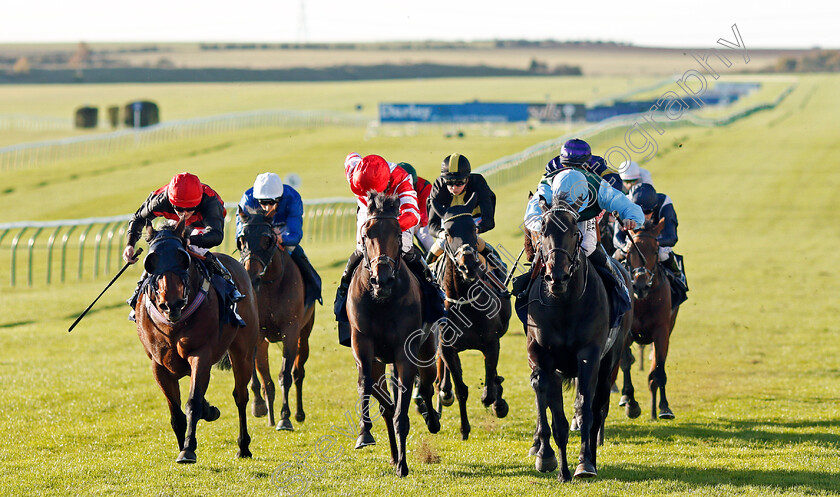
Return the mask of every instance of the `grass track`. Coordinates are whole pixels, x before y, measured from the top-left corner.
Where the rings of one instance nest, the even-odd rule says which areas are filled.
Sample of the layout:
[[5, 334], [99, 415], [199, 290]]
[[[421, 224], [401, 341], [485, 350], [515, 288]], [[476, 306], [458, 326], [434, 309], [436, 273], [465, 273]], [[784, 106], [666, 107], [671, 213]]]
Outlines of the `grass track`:
[[[533, 428], [533, 393], [529, 385], [523, 335], [515, 320], [503, 341], [500, 369], [511, 414], [498, 421], [480, 406], [480, 355], [463, 354], [473, 431], [469, 442], [460, 442], [454, 408], [445, 412], [441, 434], [426, 434], [421, 418], [413, 413], [409, 446], [410, 477], [397, 481], [388, 463], [387, 438], [381, 421], [373, 428], [379, 446], [354, 452], [352, 440], [336, 434], [335, 460], [327, 464], [315, 456], [317, 441], [355, 411], [355, 370], [350, 351], [335, 344], [335, 330], [328, 306], [318, 310], [304, 392], [308, 418], [291, 433], [279, 433], [250, 417], [253, 461], [234, 461], [236, 424], [230, 373], [214, 372], [208, 396], [223, 411], [220, 421], [198, 425], [198, 465], [175, 466], [176, 449], [165, 406], [121, 300], [128, 295], [139, 270], [123, 277], [71, 335], [64, 330], [105, 283], [99, 281], [36, 289], [0, 287], [0, 386], [0, 431], [6, 440], [0, 453], [0, 494], [18, 495], [279, 495], [271, 477], [301, 477], [286, 490], [307, 488], [311, 495], [538, 495], [559, 492], [569, 495], [837, 495], [840, 491], [840, 412], [837, 401], [840, 378], [837, 314], [840, 275], [831, 258], [840, 234], [826, 213], [836, 212], [840, 176], [834, 167], [840, 154], [836, 133], [838, 76], [807, 76], [780, 107], [721, 129], [670, 129], [660, 138], [661, 154], [649, 165], [659, 188], [672, 196], [680, 219], [680, 252], [685, 254], [692, 293], [680, 313], [668, 361], [670, 403], [678, 418], [670, 422], [649, 422], [643, 374], [633, 371], [644, 415], [628, 421], [614, 401], [596, 480], [560, 486], [553, 476], [537, 473], [527, 453]], [[490, 240], [518, 250], [517, 228], [526, 190], [534, 188], [537, 172], [497, 191], [500, 211]], [[337, 157], [350, 147], [410, 156], [432, 149], [420, 171], [431, 171], [447, 145], [383, 139], [363, 144], [349, 132], [329, 143]], [[306, 247], [323, 277], [328, 301], [350, 247]], [[96, 187], [63, 179], [57, 171], [43, 207], [62, 191], [68, 199]], [[109, 200], [120, 214], [150, 187], [145, 183]], [[206, 175], [222, 174], [224, 160], [259, 146], [244, 144], [221, 154]], [[134, 179], [157, 185], [171, 170], [152, 164]], [[509, 143], [475, 152], [492, 160]], [[4, 197], [4, 213], [28, 197]], [[23, 191], [32, 179], [21, 175], [9, 182]], [[259, 171], [264, 163], [241, 168], [244, 179]], [[87, 204], [89, 214], [105, 200], [95, 197]], [[439, 455], [440, 463], [424, 464], [427, 454]], [[281, 353], [271, 348], [275, 375]], [[571, 436], [569, 453], [576, 454], [577, 436]], [[341, 190], [339, 173], [329, 188]], [[306, 453], [310, 474], [298, 461]]]

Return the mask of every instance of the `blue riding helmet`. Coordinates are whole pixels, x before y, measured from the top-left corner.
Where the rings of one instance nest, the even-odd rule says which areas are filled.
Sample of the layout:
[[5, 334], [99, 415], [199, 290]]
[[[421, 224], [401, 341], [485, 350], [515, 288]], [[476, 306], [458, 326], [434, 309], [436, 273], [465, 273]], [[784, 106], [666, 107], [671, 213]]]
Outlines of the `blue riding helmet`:
[[575, 170], [569, 169], [559, 172], [554, 178], [551, 183], [552, 201], [559, 198], [566, 201], [569, 205], [581, 212], [587, 208], [594, 199], [590, 192], [589, 184], [583, 174]]
[[654, 187], [646, 183], [641, 183], [632, 188], [629, 194], [632, 201], [641, 207], [642, 211], [646, 214], [653, 212], [658, 202], [658, 196]]
[[578, 166], [578, 167], [589, 161], [591, 157], [591, 146], [586, 142], [578, 138], [567, 141], [562, 147], [559, 155], [561, 164], [565, 165]]

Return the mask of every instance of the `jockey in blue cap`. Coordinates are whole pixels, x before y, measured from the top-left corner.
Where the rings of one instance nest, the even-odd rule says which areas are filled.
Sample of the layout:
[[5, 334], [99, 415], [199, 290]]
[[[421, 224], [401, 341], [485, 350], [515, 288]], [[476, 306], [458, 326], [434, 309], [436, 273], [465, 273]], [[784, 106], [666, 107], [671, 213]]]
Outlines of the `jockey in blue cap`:
[[[678, 305], [686, 300], [685, 294], [688, 290], [687, 284], [682, 266], [682, 256], [674, 253], [673, 248], [678, 240], [677, 230], [678, 221], [674, 206], [669, 195], [657, 192], [651, 184], [642, 182], [634, 185], [630, 190], [628, 197], [642, 209], [646, 222], [656, 226], [662, 219], [664, 223], [663, 229], [657, 237], [657, 241], [659, 245], [658, 261], [667, 269], [666, 274], [671, 282], [676, 298], [672, 297], [672, 306]], [[618, 247], [614, 256], [619, 260], [624, 259], [629, 248], [626, 231], [617, 231], [614, 237], [614, 245]]]

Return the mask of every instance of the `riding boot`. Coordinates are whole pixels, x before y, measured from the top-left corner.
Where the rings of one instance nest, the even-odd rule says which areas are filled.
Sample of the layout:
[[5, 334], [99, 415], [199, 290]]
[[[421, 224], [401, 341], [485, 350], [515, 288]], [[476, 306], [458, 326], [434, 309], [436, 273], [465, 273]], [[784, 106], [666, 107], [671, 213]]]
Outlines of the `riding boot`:
[[321, 292], [321, 279], [317, 272], [311, 264], [301, 246], [298, 244], [290, 254], [292, 259], [300, 269], [306, 286], [306, 295], [305, 302], [307, 306], [317, 300], [322, 306], [323, 302]]
[[674, 252], [670, 252], [668, 258], [661, 263], [670, 273], [669, 276], [672, 276], [671, 281], [680, 287], [684, 292], [688, 290], [687, 284], [684, 273]]
[[604, 249], [599, 243], [595, 249], [588, 257], [595, 267], [604, 282], [611, 305], [610, 322], [610, 328], [613, 328], [619, 324], [624, 313], [631, 308], [631, 302], [629, 292], [624, 279], [621, 274], [617, 273]]
[[232, 287], [230, 294], [230, 298], [233, 303], [237, 303], [245, 298], [245, 296], [239, 292], [233, 279], [230, 273], [216, 257], [209, 251], [205, 255], [205, 264], [213, 271], [224, 278]]
[[138, 281], [135, 289], [132, 295], [126, 302], [131, 308], [128, 318], [131, 321], [135, 321], [135, 308], [144, 284], [149, 274], [144, 270], [141, 277]]
[[417, 248], [413, 246], [410, 250], [402, 255], [403, 260], [410, 271], [417, 276], [424, 290], [423, 292], [425, 300], [423, 321], [429, 323], [435, 322], [445, 315], [445, 308], [443, 303], [445, 298], [445, 294], [439, 285], [434, 275]]
[[357, 249], [350, 256], [339, 283], [336, 293], [334, 305], [334, 310], [335, 318], [338, 323], [338, 338], [340, 345], [351, 347], [351, 332], [346, 310], [347, 295], [350, 283], [355, 270], [363, 258], [362, 252]]

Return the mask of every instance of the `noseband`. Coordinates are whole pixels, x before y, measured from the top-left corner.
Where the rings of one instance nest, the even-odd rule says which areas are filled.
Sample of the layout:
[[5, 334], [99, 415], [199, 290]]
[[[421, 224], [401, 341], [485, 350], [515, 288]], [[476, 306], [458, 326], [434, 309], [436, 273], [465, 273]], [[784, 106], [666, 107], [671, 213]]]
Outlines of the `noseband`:
[[364, 265], [370, 274], [373, 276], [372, 267], [382, 264], [387, 265], [392, 271], [395, 277], [398, 273], [400, 261], [399, 254], [396, 260], [388, 255], [382, 254], [372, 259], [368, 255], [365, 241], [367, 238], [367, 232], [369, 228], [370, 221], [386, 219], [398, 221], [398, 216], [389, 216], [379, 215], [369, 217], [362, 226], [362, 231], [361, 235], [362, 243], [362, 250]]
[[[267, 227], [266, 233], [270, 235], [271, 241], [269, 249], [264, 252], [256, 253], [249, 248], [241, 248], [240, 263], [244, 266], [246, 262], [256, 258], [262, 265], [262, 270], [257, 274], [256, 279], [262, 280], [273, 259], [278, 249], [277, 244], [277, 235], [268, 223], [259, 223], [260, 225], [265, 224]], [[248, 225], [246, 222], [243, 226], [243, 232]], [[243, 235], [243, 241], [246, 239]], [[259, 236], [263, 236], [262, 232]]]

